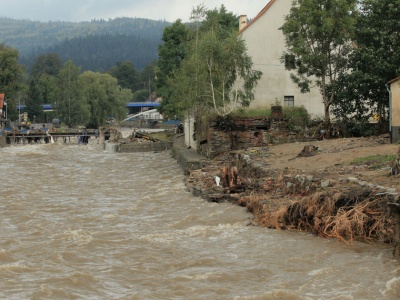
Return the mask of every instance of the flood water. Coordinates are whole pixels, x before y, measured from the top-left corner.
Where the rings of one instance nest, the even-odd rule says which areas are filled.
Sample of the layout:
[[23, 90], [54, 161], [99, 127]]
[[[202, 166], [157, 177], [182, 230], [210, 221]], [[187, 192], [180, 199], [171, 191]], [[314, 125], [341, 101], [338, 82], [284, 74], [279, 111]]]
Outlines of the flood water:
[[245, 225], [251, 216], [244, 208], [229, 204], [208, 203], [186, 192], [181, 169], [168, 153], [124, 154], [105, 152], [97, 144], [81, 145], [57, 143], [13, 146], [0, 149], [0, 299], [249, 299], [400, 299], [400, 261], [393, 258], [391, 246], [359, 243], [345, 245], [334, 240], [322, 239], [309, 234], [280, 231]]

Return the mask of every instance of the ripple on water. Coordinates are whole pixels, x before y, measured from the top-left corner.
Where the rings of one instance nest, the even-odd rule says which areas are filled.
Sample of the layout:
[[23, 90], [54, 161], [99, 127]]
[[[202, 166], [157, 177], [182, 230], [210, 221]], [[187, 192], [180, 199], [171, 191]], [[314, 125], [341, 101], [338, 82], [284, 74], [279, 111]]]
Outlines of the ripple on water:
[[399, 299], [400, 268], [391, 255], [391, 247], [360, 244], [344, 245], [332, 240], [319, 239], [310, 234], [279, 231], [245, 225], [249, 215], [244, 208], [228, 204], [209, 203], [186, 192], [181, 169], [168, 153], [156, 154], [123, 154], [103, 152], [94, 147], [33, 145], [25, 147], [12, 147], [1, 149], [2, 159], [0, 170], [2, 175], [0, 213], [0, 277], [0, 299], [183, 299], [336, 299]]

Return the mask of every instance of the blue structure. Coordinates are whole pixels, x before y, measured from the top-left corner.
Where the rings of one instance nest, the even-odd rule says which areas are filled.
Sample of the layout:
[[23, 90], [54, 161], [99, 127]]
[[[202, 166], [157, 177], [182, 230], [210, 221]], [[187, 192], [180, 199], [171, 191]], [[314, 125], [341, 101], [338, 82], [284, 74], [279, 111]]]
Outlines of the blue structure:
[[[139, 112], [143, 109], [141, 108], [155, 108], [160, 106], [160, 103], [158, 102], [129, 102], [126, 107], [129, 109], [129, 113]], [[40, 106], [42, 107], [44, 112], [53, 110], [53, 108], [51, 104], [44, 104]], [[26, 109], [26, 105], [16, 105], [17, 110], [19, 111], [23, 111]]]
[[159, 102], [129, 102], [127, 106], [128, 108], [137, 107], [151, 107], [153, 108], [161, 106]]
[[[42, 107], [44, 111], [52, 111], [53, 109], [51, 105], [49, 104], [44, 104], [40, 106]], [[25, 105], [16, 105], [16, 109], [19, 111], [23, 111], [25, 110], [27, 106]]]
[[158, 102], [131, 102], [127, 104], [127, 107], [129, 111], [128, 114], [133, 114], [138, 113], [143, 111], [143, 108], [153, 109], [160, 106], [160, 103]]

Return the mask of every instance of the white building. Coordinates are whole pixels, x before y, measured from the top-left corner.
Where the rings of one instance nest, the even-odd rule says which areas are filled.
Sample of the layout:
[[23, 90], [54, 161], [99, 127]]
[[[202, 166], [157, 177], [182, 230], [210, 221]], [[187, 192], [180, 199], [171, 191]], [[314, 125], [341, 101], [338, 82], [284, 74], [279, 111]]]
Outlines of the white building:
[[163, 116], [159, 113], [157, 109], [149, 109], [151, 110], [146, 110], [136, 114], [129, 115], [124, 121], [143, 120], [163, 120]]
[[320, 116], [324, 114], [324, 106], [322, 102], [322, 97], [318, 88], [312, 88], [309, 93], [302, 94], [297, 85], [293, 83], [290, 77], [290, 71], [287, 71], [280, 59], [285, 49], [285, 42], [283, 33], [279, 29], [284, 23], [284, 17], [290, 13], [290, 9], [292, 4], [292, 0], [271, 0], [262, 10], [258, 15], [247, 24], [247, 16], [241, 16], [240, 23], [240, 35], [246, 42], [248, 55], [252, 57], [253, 64], [253, 68], [257, 70], [262, 71], [263, 75], [255, 89], [255, 100], [251, 102], [250, 108], [268, 108], [278, 102], [281, 106], [304, 106], [307, 110], [309, 114]]

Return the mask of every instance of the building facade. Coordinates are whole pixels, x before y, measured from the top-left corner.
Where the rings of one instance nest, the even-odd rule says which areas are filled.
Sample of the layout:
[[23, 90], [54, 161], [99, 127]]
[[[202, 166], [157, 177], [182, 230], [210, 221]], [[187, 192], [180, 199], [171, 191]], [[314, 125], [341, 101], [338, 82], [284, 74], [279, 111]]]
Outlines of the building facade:
[[391, 135], [391, 142], [396, 143], [400, 142], [400, 76], [399, 78], [394, 79], [388, 83], [389, 91], [389, 113], [390, 123], [389, 127]]

